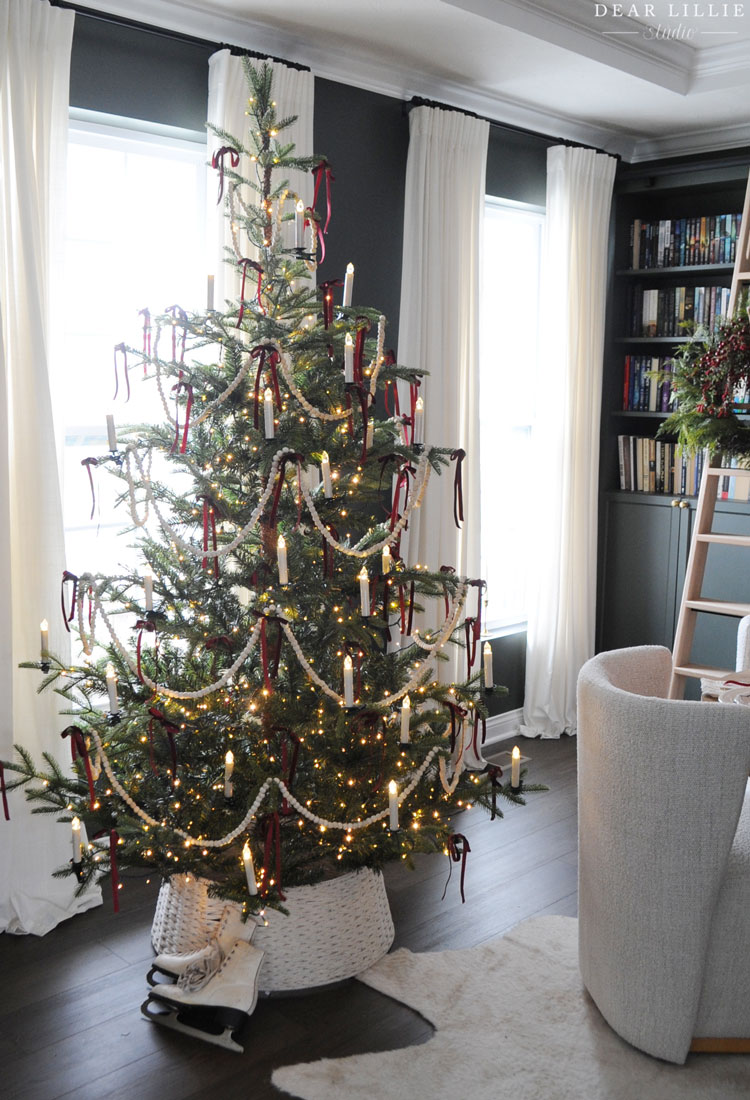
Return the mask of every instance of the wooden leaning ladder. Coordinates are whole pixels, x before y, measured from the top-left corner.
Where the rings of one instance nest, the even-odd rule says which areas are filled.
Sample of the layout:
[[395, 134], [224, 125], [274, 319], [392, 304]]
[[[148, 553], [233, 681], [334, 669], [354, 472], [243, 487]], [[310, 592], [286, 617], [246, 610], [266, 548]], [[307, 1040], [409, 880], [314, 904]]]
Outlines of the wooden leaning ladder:
[[[702, 476], [673, 649], [673, 665], [669, 698], [682, 698], [687, 678], [725, 679], [731, 670], [691, 665], [690, 658], [697, 617], [701, 612], [717, 613], [741, 618], [750, 613], [750, 604], [704, 599], [701, 594], [709, 545], [740, 546], [750, 548], [750, 536], [715, 534], [712, 529], [713, 520], [720, 481], [725, 477], [738, 477], [746, 480], [750, 479], [750, 469], [719, 466], [707, 461]], [[728, 314], [732, 317], [740, 294], [750, 287], [750, 179], [746, 191], [731, 287]]]

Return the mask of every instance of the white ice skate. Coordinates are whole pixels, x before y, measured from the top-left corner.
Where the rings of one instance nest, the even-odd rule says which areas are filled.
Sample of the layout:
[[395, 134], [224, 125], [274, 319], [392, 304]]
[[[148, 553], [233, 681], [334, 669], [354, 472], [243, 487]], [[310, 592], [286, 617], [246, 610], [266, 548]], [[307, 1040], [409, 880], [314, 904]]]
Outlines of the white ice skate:
[[238, 906], [227, 905], [224, 910], [209, 941], [204, 947], [188, 953], [162, 953], [156, 956], [147, 977], [149, 985], [154, 986], [158, 984], [155, 978], [155, 974], [163, 974], [171, 978], [177, 978], [190, 968], [195, 972], [193, 987], [195, 989], [199, 973], [203, 972], [206, 981], [217, 971], [224, 958], [229, 952], [237, 940], [251, 941], [257, 925], [252, 916], [244, 923]]
[[184, 970], [175, 984], [160, 983], [153, 987], [142, 1007], [143, 1014], [151, 1021], [233, 1051], [242, 1052], [244, 1048], [236, 1041], [235, 1035], [253, 1012], [257, 1003], [259, 974], [264, 952], [242, 939], [238, 939], [223, 959], [217, 971], [205, 980], [203, 960]]

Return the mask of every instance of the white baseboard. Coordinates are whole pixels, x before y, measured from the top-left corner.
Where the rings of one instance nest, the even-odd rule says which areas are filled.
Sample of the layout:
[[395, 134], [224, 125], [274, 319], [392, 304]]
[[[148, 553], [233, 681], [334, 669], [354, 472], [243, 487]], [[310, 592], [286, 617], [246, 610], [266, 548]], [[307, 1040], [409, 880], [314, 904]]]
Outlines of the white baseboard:
[[489, 748], [497, 743], [513, 738], [517, 736], [523, 715], [523, 708], [518, 708], [502, 714], [488, 717], [486, 727], [486, 738], [483, 748], [485, 756]]

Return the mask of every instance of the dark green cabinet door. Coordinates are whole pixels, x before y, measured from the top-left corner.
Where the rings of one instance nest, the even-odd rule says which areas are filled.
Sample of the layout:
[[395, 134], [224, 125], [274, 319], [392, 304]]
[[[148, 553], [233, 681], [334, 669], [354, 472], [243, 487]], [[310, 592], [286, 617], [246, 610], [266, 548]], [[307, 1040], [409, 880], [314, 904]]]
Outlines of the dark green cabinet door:
[[645, 644], [673, 645], [681, 519], [685, 510], [669, 498], [613, 494], [604, 499], [603, 557], [598, 620], [598, 649], [610, 649]]

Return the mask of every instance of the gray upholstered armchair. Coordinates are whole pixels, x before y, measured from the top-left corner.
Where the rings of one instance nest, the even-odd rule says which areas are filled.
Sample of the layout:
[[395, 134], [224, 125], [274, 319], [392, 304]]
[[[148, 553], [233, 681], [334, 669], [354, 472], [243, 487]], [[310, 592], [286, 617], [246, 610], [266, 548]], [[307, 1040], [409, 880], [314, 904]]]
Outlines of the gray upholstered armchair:
[[[750, 793], [746, 793], [750, 759], [750, 707], [666, 699], [671, 669], [670, 651], [658, 646], [603, 652], [583, 665], [578, 682], [579, 847], [579, 916], [580, 966], [584, 983], [605, 1019], [618, 1034], [642, 1051], [682, 1064], [694, 1040], [750, 1040]], [[694, 1049], [750, 1049], [740, 1043], [695, 1043]]]

